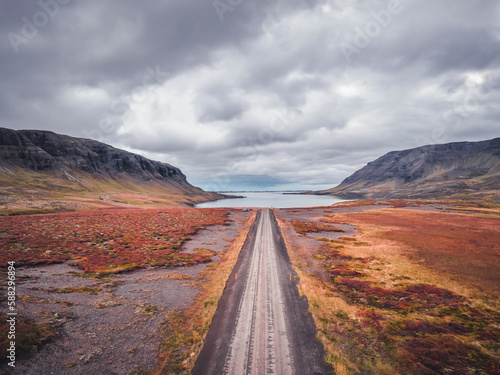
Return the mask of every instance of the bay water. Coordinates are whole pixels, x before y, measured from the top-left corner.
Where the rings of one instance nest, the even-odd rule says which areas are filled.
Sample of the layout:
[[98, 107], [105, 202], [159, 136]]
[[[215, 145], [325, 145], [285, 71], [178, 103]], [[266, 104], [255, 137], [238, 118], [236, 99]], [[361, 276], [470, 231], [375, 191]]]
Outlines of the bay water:
[[258, 207], [277, 208], [294, 208], [309, 207], [328, 206], [345, 200], [328, 195], [285, 194], [282, 192], [232, 192], [223, 194], [243, 196], [246, 198], [237, 198], [225, 199], [197, 204], [196, 207], [201, 208], [254, 208]]

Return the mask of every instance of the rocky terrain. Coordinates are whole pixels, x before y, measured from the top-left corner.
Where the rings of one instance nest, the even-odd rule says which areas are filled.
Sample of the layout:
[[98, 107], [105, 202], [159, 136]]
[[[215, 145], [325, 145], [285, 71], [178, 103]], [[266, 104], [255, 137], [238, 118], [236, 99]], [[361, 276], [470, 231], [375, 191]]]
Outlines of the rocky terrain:
[[100, 194], [124, 191], [144, 192], [149, 191], [171, 195], [190, 197], [189, 201], [200, 201], [221, 198], [216, 194], [206, 192], [188, 183], [185, 175], [177, 168], [169, 164], [150, 160], [140, 155], [125, 151], [97, 141], [66, 136], [47, 131], [33, 130], [15, 130], [0, 128], [0, 194], [7, 195], [18, 194], [22, 192], [55, 192], [82, 191]]
[[401, 151], [393, 151], [370, 163], [347, 178], [337, 187], [315, 193], [319, 194], [330, 194], [343, 197], [394, 198], [412, 197], [417, 198], [442, 198], [446, 197], [461, 198], [479, 198], [500, 199], [500, 137], [492, 140], [477, 142], [462, 142], [437, 145], [432, 145]]

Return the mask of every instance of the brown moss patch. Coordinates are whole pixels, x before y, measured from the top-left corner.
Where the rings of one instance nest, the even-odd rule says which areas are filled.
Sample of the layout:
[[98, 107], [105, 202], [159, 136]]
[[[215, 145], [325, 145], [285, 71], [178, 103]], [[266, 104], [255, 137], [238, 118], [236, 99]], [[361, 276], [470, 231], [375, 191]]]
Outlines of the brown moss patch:
[[316, 233], [319, 232], [344, 232], [344, 230], [338, 228], [331, 225], [322, 224], [314, 222], [307, 222], [294, 220], [292, 223], [297, 233], [302, 234], [312, 232]]
[[[56, 334], [51, 324], [47, 323], [41, 324], [36, 324], [21, 318], [17, 318], [16, 321], [15, 341], [16, 345], [16, 352], [27, 352], [43, 344], [44, 343]], [[0, 332], [0, 351], [3, 353], [7, 353], [10, 343], [8, 336], [10, 326], [5, 315], [1, 315]], [[2, 359], [0, 361], [6, 360], [6, 356], [2, 355]]]

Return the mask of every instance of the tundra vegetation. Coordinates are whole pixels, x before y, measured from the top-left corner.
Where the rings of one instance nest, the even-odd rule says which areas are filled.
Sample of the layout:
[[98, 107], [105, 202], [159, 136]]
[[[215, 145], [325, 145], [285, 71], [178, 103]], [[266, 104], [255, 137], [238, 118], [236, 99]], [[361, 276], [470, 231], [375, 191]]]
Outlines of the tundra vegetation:
[[[307, 225], [297, 225], [292, 216], [279, 221], [286, 233], [292, 260], [300, 278], [300, 292], [307, 297], [318, 331], [318, 337], [325, 346], [328, 362], [334, 366], [337, 374], [500, 374], [500, 307], [498, 298], [500, 294], [500, 205], [492, 203], [475, 203], [459, 201], [398, 201], [378, 203], [373, 201], [339, 204], [328, 210], [323, 218], [318, 218]], [[318, 237], [311, 254], [297, 241], [304, 232], [303, 227], [321, 227], [322, 220], [331, 223], [350, 223], [357, 227], [356, 235], [331, 239]], [[364, 211], [363, 204], [370, 205], [378, 204], [380, 208]], [[307, 235], [315, 238], [314, 231]]]
[[[180, 251], [182, 244], [197, 231], [211, 225], [224, 224], [227, 219], [227, 211], [219, 209], [166, 208], [162, 209], [115, 209], [56, 213], [40, 215], [20, 215], [0, 217], [0, 258], [15, 261], [16, 268], [68, 262], [76, 268], [84, 271], [81, 277], [89, 277], [111, 282], [107, 278], [114, 274], [151, 266], [158, 267], [182, 267], [211, 262], [215, 253], [207, 249], [199, 248], [193, 252], [185, 253]], [[19, 316], [17, 324], [16, 339], [17, 347], [20, 352], [26, 352], [42, 344], [57, 334], [57, 328], [66, 317], [54, 316], [50, 323], [36, 324]], [[30, 290], [43, 291], [53, 293], [79, 293], [96, 294], [100, 291], [99, 287], [40, 288], [35, 286]], [[0, 324], [0, 351], [5, 351], [8, 346], [7, 334], [9, 327], [4, 315]], [[143, 313], [153, 313], [156, 306], [145, 306]], [[6, 280], [6, 268], [0, 270], [2, 280]], [[18, 298], [29, 299], [29, 296], [18, 295]], [[6, 299], [6, 293], [2, 293], [2, 298]], [[40, 303], [45, 301], [33, 300], [33, 302]], [[109, 306], [96, 306], [102, 309]]]
[[179, 253], [179, 249], [189, 236], [208, 225], [222, 224], [226, 219], [227, 211], [215, 209], [170, 208], [158, 210], [143, 210], [131, 209], [70, 212], [42, 215], [29, 215], [0, 217], [0, 240], [2, 244], [0, 251], [1, 258], [15, 261], [18, 266], [56, 263], [71, 260], [73, 264], [86, 272], [106, 274], [132, 270], [148, 265], [155, 266], [187, 266], [210, 261], [213, 253], [200, 251], [193, 254]]

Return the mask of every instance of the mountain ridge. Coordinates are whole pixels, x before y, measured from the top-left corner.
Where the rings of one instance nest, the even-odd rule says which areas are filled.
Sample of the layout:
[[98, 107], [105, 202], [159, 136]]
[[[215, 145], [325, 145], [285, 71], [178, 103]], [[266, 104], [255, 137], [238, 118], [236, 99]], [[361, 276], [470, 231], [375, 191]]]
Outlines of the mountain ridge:
[[[1, 172], [0, 187], [9, 188], [15, 187], [26, 190], [50, 191], [51, 189], [74, 190], [94, 190], [99, 186], [99, 194], [110, 193], [105, 190], [108, 183], [112, 190], [137, 191], [145, 192], [149, 189], [157, 193], [174, 194], [182, 201], [182, 195], [188, 204], [221, 198], [219, 194], [207, 192], [190, 184], [180, 169], [169, 164], [151, 160], [143, 156], [113, 147], [104, 143], [89, 139], [73, 137], [43, 130], [14, 130], [0, 127], [0, 168]], [[37, 186], [33, 186], [33, 181], [41, 181]]]
[[485, 197], [495, 199], [500, 198], [500, 137], [489, 140], [477, 142], [456, 142], [444, 144], [429, 145], [398, 151], [392, 151], [371, 162], [347, 178], [339, 185], [333, 188], [316, 192], [316, 194], [332, 194], [340, 197], [353, 198], [478, 198]]

